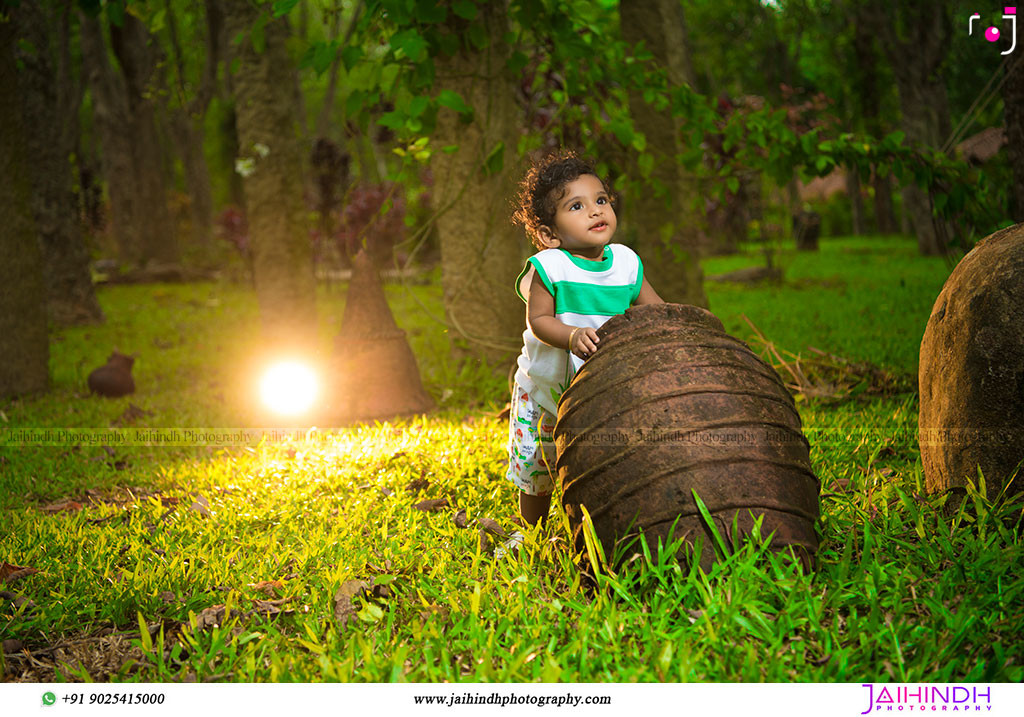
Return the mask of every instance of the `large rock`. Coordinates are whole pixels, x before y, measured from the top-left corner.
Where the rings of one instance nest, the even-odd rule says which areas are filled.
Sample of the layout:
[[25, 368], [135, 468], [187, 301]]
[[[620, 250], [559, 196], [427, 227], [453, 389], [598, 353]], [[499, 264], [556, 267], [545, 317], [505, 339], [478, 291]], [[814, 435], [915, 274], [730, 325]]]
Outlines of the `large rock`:
[[[934, 305], [921, 343], [919, 377], [920, 394], [919, 437], [927, 490], [933, 493], [964, 486], [968, 477], [977, 478], [979, 467], [984, 474], [988, 496], [994, 499], [1012, 477], [1024, 457], [1024, 223], [991, 234], [964, 257], [947, 280]], [[1021, 492], [1021, 478], [1011, 485], [1010, 492]]]

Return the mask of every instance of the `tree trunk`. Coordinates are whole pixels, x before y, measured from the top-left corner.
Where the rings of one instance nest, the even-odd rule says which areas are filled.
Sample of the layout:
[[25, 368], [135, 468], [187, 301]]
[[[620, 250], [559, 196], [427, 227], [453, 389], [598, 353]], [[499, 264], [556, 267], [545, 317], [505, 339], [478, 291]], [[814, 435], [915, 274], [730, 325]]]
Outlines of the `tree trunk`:
[[[906, 82], [899, 82], [903, 118], [901, 125], [909, 138], [935, 148], [940, 147], [950, 131], [948, 100], [944, 86], [937, 79], [927, 84], [923, 80], [920, 85], [912, 86]], [[946, 239], [941, 222], [934, 214], [928, 192], [915, 184], [908, 184], [903, 190], [904, 206], [918, 240], [919, 252], [923, 255], [939, 255], [945, 252]]]
[[[940, 69], [948, 51], [952, 29], [948, 0], [923, 4], [915, 0], [874, 0], [870, 17], [874, 29], [878, 33], [897, 81], [902, 115], [902, 128], [910, 140], [938, 149], [949, 135], [951, 128], [948, 99]], [[913, 184], [903, 188], [904, 211], [908, 214], [917, 238], [920, 253], [926, 255], [942, 254], [945, 248], [945, 229], [934, 217], [927, 192]]]
[[217, 86], [217, 68], [220, 62], [220, 36], [224, 30], [218, 4], [212, 0], [205, 0], [206, 18], [206, 59], [199, 85], [193, 98], [187, 100], [186, 68], [178, 30], [178, 25], [171, 0], [164, 0], [165, 16], [171, 40], [178, 98], [178, 106], [170, 110], [170, 130], [182, 162], [185, 190], [189, 197], [190, 228], [193, 243], [200, 247], [208, 247], [211, 243], [213, 228], [213, 200], [209, 170], [203, 150], [204, 132], [204, 118]]
[[896, 233], [897, 227], [892, 198], [892, 186], [891, 175], [881, 176], [875, 171], [872, 181], [874, 192], [874, 204], [876, 224], [876, 228], [879, 234], [886, 235]]
[[1024, 62], [1017, 57], [1012, 59], [1007, 68], [1008, 75], [1002, 89], [1007, 139], [1007, 153], [1012, 172], [1012, 190], [1010, 194], [1010, 210], [1012, 219], [1016, 222], [1024, 222]]
[[[636, 248], [644, 263], [645, 274], [654, 288], [666, 301], [707, 307], [708, 303], [702, 287], [703, 275], [699, 261], [699, 217], [691, 208], [691, 201], [697, 190], [691, 177], [683, 176], [675, 157], [677, 150], [677, 125], [669, 112], [647, 104], [638, 93], [630, 93], [629, 103], [635, 126], [646, 138], [646, 150], [654, 155], [654, 169], [639, 189], [626, 198], [622, 224], [627, 230], [624, 235]], [[669, 68], [669, 84], [677, 84], [684, 79], [684, 49], [677, 44], [682, 17], [674, 0], [624, 0], [620, 5], [620, 21], [623, 38], [631, 45], [643, 41], [646, 48], [654, 55], [654, 66]], [[641, 173], [635, 162], [628, 172], [638, 186]]]
[[94, 121], [101, 148], [101, 172], [107, 180], [109, 203], [109, 227], [114, 239], [120, 261], [127, 264], [138, 264], [141, 253], [136, 237], [135, 228], [139, 223], [136, 217], [140, 212], [132, 182], [134, 172], [131, 140], [124, 128], [129, 124], [129, 113], [123, 79], [111, 66], [99, 19], [80, 12], [80, 26], [83, 67], [91, 93]]
[[212, 241], [213, 221], [213, 208], [212, 189], [209, 172], [203, 148], [203, 117], [190, 117], [186, 110], [180, 109], [172, 113], [170, 128], [182, 162], [185, 188], [189, 198], [189, 206], [192, 239], [195, 244], [202, 247], [208, 247]]
[[13, 22], [0, 22], [0, 204], [4, 209], [4, 220], [0, 225], [0, 397], [4, 398], [47, 389], [49, 383], [48, 368], [49, 353], [45, 307], [45, 289], [39, 240], [34, 226], [31, 182], [28, 178], [29, 164], [19, 108], [21, 97], [13, 51], [15, 40]]
[[[517, 136], [515, 90], [505, 67], [508, 49], [502, 37], [508, 27], [503, 7], [489, 4], [479, 5], [490, 38], [487, 47], [476, 52], [463, 48], [453, 56], [436, 57], [437, 89], [457, 92], [474, 111], [473, 121], [468, 123], [451, 110], [443, 109], [439, 114], [433, 143], [434, 202], [441, 213], [437, 220], [442, 256], [442, 279], [446, 311], [453, 328], [450, 334], [455, 355], [471, 354], [494, 361], [505, 359], [522, 346], [520, 336], [524, 327], [524, 310], [514, 291], [514, 282], [523, 264], [523, 244], [510, 219], [509, 198], [513, 196]], [[465, 29], [458, 20], [453, 20], [452, 31], [465, 37]], [[457, 152], [445, 153], [441, 148], [457, 144]]]
[[846, 186], [847, 194], [851, 204], [852, 232], [853, 236], [863, 236], [866, 232], [864, 214], [864, 206], [863, 199], [861, 195], [861, 184], [859, 174], [855, 167], [848, 167], [846, 174]]
[[[173, 264], [179, 261], [180, 256], [167, 205], [166, 168], [162, 139], [158, 130], [155, 97], [158, 93], [157, 69], [162, 60], [162, 54], [145, 26], [133, 14], [125, 13], [122, 26], [111, 25], [111, 44], [124, 74], [128, 113], [128, 125], [120, 130], [128, 133], [132, 147], [132, 160], [134, 188], [136, 192], [139, 212], [135, 217], [134, 235], [140, 249], [140, 264]], [[113, 177], [107, 176], [108, 181], [114, 181]]]
[[304, 202], [303, 155], [294, 96], [295, 72], [287, 51], [288, 27], [283, 19], [270, 20], [264, 28], [265, 45], [260, 52], [254, 48], [250, 32], [260, 12], [246, 0], [232, 0], [223, 4], [229, 37], [244, 38], [231, 48], [237, 69], [232, 79], [242, 164], [250, 164], [244, 183], [254, 279], [266, 340], [275, 348], [313, 353], [316, 346], [316, 309], [312, 251]]
[[[32, 159], [29, 166], [35, 225], [41, 242], [48, 299], [47, 303], [49, 316], [55, 323], [67, 325], [97, 322], [104, 318], [94, 292], [89, 267], [89, 255], [81, 232], [77, 199], [73, 190], [73, 177], [69, 159], [75, 151], [77, 133], [67, 126], [77, 123], [78, 94], [71, 86], [70, 69], [62, 66], [61, 75], [57, 74], [53, 59], [54, 44], [47, 35], [47, 28], [54, 25], [37, 3], [22, 3], [12, 14], [18, 35], [26, 41], [17, 54], [21, 69], [18, 75], [21, 98], [20, 102], [27, 153]], [[60, 20], [62, 40], [67, 41], [67, 11]]]
[[[881, 89], [877, 80], [879, 59], [875, 36], [871, 28], [870, 17], [867, 13], [869, 9], [858, 3], [854, 5], [853, 23], [854, 27], [853, 47], [856, 60], [852, 82], [854, 93], [857, 98], [857, 109], [867, 131], [874, 138], [881, 139], [885, 132], [882, 116]], [[892, 184], [890, 176], [882, 177], [875, 171], [872, 178], [876, 227], [878, 234], [892, 234], [896, 232], [896, 223], [892, 203]]]

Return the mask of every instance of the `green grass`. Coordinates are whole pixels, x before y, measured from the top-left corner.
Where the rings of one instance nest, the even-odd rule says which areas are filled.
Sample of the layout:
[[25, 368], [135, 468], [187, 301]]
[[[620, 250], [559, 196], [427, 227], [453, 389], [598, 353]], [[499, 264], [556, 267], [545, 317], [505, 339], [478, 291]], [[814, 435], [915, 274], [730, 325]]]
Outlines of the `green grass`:
[[[520, 560], [494, 560], [480, 545], [476, 519], [490, 517], [510, 529], [516, 493], [504, 477], [505, 425], [493, 416], [504, 401], [505, 375], [448, 359], [443, 327], [425, 316], [416, 298], [439, 315], [439, 289], [431, 286], [387, 290], [399, 322], [407, 331], [440, 412], [425, 418], [356, 428], [315, 439], [228, 448], [119, 448], [113, 457], [99, 447], [2, 450], [0, 560], [41, 570], [4, 588], [34, 601], [32, 609], [0, 601], [0, 637], [19, 640], [54, 672], [7, 657], [6, 679], [309, 681], [643, 681], [752, 680], [809, 681], [1020, 681], [1024, 676], [1020, 635], [1024, 628], [1024, 546], [1004, 524], [1021, 506], [989, 506], [977, 493], [949, 513], [923, 494], [919, 453], [910, 437], [916, 425], [917, 396], [908, 394], [836, 404], [800, 403], [801, 415], [812, 441], [812, 463], [822, 485], [819, 568], [811, 575], [748, 543], [706, 575], [650, 550], [616, 571], [598, 570], [596, 587], [588, 588], [571, 550], [566, 518], [557, 507], [548, 526], [531, 533]], [[137, 426], [264, 426], [246, 397], [246, 355], [254, 349], [255, 304], [248, 292], [230, 285], [106, 287], [99, 295], [109, 320], [101, 327], [66, 330], [53, 338], [51, 394], [0, 404], [2, 426], [106, 427], [130, 402], [86, 397], [84, 377], [114, 346], [137, 354], [135, 404], [154, 413]], [[807, 344], [910, 374], [932, 302], [948, 272], [944, 262], [918, 258], [906, 240], [825, 240], [820, 254], [787, 256], [787, 283], [772, 288], [707, 284], [710, 302], [731, 332], [749, 339], [742, 312], [782, 348], [801, 352]], [[377, 587], [353, 598], [354, 616], [343, 626], [335, 613], [335, 594], [350, 580], [372, 581]], [[324, 342], [336, 331], [345, 293], [332, 288], [320, 294]], [[706, 273], [717, 273], [758, 261], [754, 255], [708, 260]], [[47, 514], [40, 508], [66, 496], [85, 502], [82, 511]], [[450, 505], [437, 513], [415, 510], [414, 503], [444, 496]], [[209, 607], [228, 609], [218, 625], [202, 626]], [[119, 646], [98, 634], [111, 629], [126, 634]], [[464, 508], [470, 526], [457, 528], [451, 513]], [[266, 595], [257, 585], [278, 580]]]

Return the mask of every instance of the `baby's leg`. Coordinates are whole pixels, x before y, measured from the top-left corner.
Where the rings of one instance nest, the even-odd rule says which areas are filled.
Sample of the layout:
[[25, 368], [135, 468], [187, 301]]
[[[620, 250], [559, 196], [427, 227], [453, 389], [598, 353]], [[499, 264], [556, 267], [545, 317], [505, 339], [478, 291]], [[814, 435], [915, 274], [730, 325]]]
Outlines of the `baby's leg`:
[[520, 490], [519, 503], [520, 514], [527, 523], [534, 525], [546, 517], [549, 510], [553, 485], [548, 465], [553, 462], [554, 450], [552, 434], [554, 422], [516, 382], [514, 386], [509, 435], [509, 467], [508, 476]]
[[529, 525], [536, 525], [538, 521], [545, 520], [549, 511], [551, 499], [551, 493], [540, 495], [531, 495], [525, 492], [520, 492], [519, 499], [520, 514]]

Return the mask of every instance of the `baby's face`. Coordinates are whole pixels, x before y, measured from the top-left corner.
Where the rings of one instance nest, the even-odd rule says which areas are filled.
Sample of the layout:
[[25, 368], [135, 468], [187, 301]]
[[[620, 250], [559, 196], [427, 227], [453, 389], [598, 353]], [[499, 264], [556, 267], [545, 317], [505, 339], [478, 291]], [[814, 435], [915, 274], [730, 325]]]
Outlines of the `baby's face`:
[[601, 259], [604, 246], [611, 241], [617, 227], [617, 222], [610, 198], [601, 181], [595, 175], [585, 174], [566, 185], [563, 197], [557, 202], [553, 231], [553, 247], [562, 248], [575, 255], [591, 259]]

